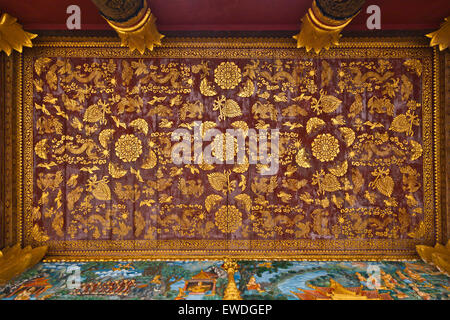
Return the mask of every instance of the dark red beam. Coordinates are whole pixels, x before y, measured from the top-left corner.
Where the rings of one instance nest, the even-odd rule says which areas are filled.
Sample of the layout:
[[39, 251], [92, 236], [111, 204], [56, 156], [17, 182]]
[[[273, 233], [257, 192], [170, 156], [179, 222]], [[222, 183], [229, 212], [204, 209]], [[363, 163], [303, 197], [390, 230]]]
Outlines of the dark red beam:
[[[216, 31], [223, 30], [261, 31], [268, 30], [300, 30], [300, 19], [310, 6], [312, 0], [149, 0], [149, 4], [157, 19], [158, 28], [162, 31], [170, 31], [179, 30], [183, 31], [206, 30]], [[108, 30], [108, 26], [90, 0], [25, 0], [21, 1], [9, 0], [0, 0], [0, 11], [8, 13], [18, 18], [20, 23], [24, 25], [25, 29], [34, 30], [46, 29], [51, 30], [66, 30], [65, 22], [67, 17], [66, 8], [72, 4], [80, 5], [82, 16], [82, 30]], [[368, 5], [373, 4], [379, 5], [381, 9], [381, 16], [382, 30], [403, 30], [436, 29], [446, 16], [450, 15], [450, 2], [446, 0], [433, 0], [429, 1], [417, 0], [375, 0], [367, 2], [362, 11], [345, 30], [366, 30], [366, 20], [368, 16], [365, 12]]]

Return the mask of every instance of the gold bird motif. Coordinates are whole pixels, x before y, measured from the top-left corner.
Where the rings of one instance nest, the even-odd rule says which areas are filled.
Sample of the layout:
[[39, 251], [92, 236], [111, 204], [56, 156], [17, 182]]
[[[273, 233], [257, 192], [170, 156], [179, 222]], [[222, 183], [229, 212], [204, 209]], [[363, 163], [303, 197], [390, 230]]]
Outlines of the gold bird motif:
[[93, 172], [99, 170], [100, 170], [100, 168], [96, 166], [91, 167], [93, 168], [85, 167], [81, 168], [80, 171], [85, 171], [91, 174], [95, 173]]
[[48, 170], [52, 169], [50, 168], [57, 165], [53, 160], [52, 162], [48, 163], [40, 163], [36, 166], [46, 168]]

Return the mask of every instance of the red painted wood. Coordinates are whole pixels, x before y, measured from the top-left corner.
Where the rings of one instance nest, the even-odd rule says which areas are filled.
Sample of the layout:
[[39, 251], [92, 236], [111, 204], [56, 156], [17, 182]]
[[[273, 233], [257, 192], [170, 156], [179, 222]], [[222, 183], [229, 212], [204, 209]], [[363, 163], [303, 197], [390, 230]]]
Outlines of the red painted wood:
[[[311, 0], [165, 0], [149, 0], [150, 7], [158, 19], [157, 23], [160, 30], [183, 30], [187, 31], [200, 30], [253, 30], [257, 31], [272, 30], [298, 30], [300, 26], [300, 20], [311, 4]], [[98, 13], [97, 9], [90, 0], [44, 0], [22, 1], [0, 0], [0, 11], [8, 13], [19, 18], [19, 22], [23, 24], [26, 29], [39, 29], [66, 30], [66, 7], [75, 3], [81, 7], [82, 15], [82, 30], [106, 30], [110, 28]], [[365, 12], [368, 5], [377, 3], [381, 8], [382, 30], [406, 30], [429, 29], [437, 28], [446, 16], [450, 15], [450, 2], [446, 0], [434, 0], [430, 1], [416, 0], [372, 0], [367, 2], [361, 13], [351, 23], [346, 30], [366, 30], [366, 20], [368, 16]]]

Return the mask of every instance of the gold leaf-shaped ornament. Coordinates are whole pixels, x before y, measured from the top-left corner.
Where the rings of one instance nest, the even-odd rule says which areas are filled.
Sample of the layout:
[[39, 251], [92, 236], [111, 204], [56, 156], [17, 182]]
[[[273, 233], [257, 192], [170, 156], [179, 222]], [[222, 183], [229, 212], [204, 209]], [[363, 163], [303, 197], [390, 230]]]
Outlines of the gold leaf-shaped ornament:
[[208, 212], [211, 212], [211, 209], [216, 205], [223, 199], [222, 196], [214, 194], [210, 194], [205, 200], [205, 207]]
[[305, 168], [311, 168], [311, 165], [308, 160], [306, 156], [306, 153], [305, 148], [301, 148], [297, 153], [296, 158], [296, 162], [300, 167]]
[[325, 125], [325, 123], [322, 119], [315, 117], [313, 117], [309, 119], [306, 125], [306, 130], [309, 135], [312, 131]]
[[95, 198], [99, 200], [106, 201], [111, 200], [111, 191], [108, 185], [104, 180], [101, 180], [97, 182], [92, 192], [92, 194]]
[[340, 105], [342, 102], [341, 100], [331, 95], [327, 95], [323, 97], [322, 96], [321, 103], [322, 104], [320, 104], [323, 111], [323, 112], [328, 113], [334, 112]]

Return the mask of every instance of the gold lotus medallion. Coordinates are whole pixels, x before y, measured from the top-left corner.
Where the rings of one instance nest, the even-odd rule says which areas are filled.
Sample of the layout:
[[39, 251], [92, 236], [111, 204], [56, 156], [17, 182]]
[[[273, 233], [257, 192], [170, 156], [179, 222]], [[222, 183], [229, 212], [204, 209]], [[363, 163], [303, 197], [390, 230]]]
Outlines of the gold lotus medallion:
[[242, 215], [240, 211], [236, 207], [232, 205], [223, 205], [215, 214], [215, 223], [219, 230], [220, 230], [224, 233], [232, 233], [236, 231], [240, 227], [242, 223]]
[[328, 162], [333, 160], [338, 155], [339, 151], [339, 146], [338, 141], [333, 135], [326, 133], [328, 134], [322, 134], [317, 136], [311, 144], [313, 156], [322, 162]]
[[137, 160], [142, 153], [142, 146], [141, 142], [137, 137], [132, 134], [123, 134], [118, 140], [115, 145], [115, 150], [116, 154], [122, 161], [127, 162], [133, 162]]
[[241, 81], [241, 71], [239, 67], [233, 62], [223, 62], [214, 70], [215, 78], [215, 82], [223, 89], [232, 89], [236, 87]]

